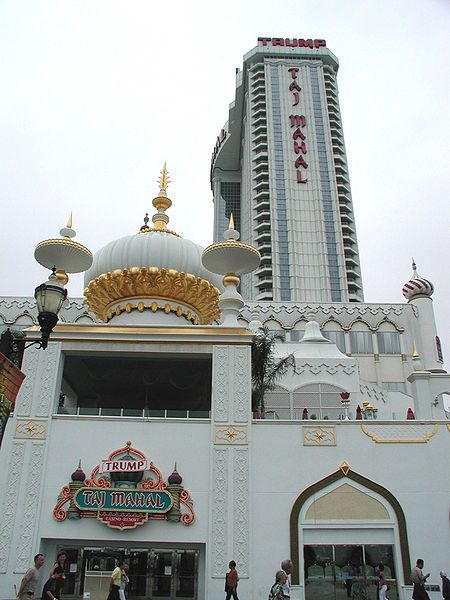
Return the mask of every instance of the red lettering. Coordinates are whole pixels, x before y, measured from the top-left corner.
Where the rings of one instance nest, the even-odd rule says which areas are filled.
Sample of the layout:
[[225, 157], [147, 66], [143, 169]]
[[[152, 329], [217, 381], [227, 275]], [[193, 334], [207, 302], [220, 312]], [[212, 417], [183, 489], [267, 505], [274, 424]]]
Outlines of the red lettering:
[[295, 92], [293, 93], [294, 99], [294, 104], [293, 102], [292, 106], [297, 106], [299, 104], [300, 98], [300, 94], [299, 92]]
[[313, 48], [313, 40], [311, 39], [303, 40], [305, 39], [299, 39], [298, 42], [298, 46], [301, 47], [308, 47]]
[[308, 180], [306, 179], [302, 179], [302, 176], [300, 170], [297, 170], [297, 183], [301, 183], [303, 184], [307, 183]]
[[291, 78], [296, 80], [299, 69], [299, 68], [289, 68], [288, 71], [289, 72], [291, 73]]
[[120, 464], [116, 461], [113, 461], [112, 464], [112, 470], [115, 471], [119, 469], [118, 465]]
[[316, 39], [314, 42], [316, 48], [323, 47], [327, 46], [326, 45], [326, 40], [322, 39]]
[[292, 127], [304, 127], [306, 124], [306, 117], [303, 115], [290, 115], [291, 128]]
[[288, 47], [297, 47], [298, 43], [297, 39], [294, 38], [292, 41], [288, 38], [286, 38], [285, 41], [285, 45]]
[[272, 39], [270, 38], [262, 37], [258, 37], [258, 42], [262, 42], [263, 47], [264, 46], [267, 46], [267, 43]]
[[295, 162], [295, 166], [297, 169], [301, 166], [305, 169], [309, 168], [308, 167], [308, 165], [305, 161], [302, 156], [299, 156]]
[[292, 81], [289, 87], [289, 89], [291, 92], [295, 90], [299, 92], [301, 91], [301, 88], [297, 82], [298, 81]]
[[272, 46], [284, 46], [284, 39], [282, 38], [272, 38]]
[[[293, 139], [296, 140], [299, 138], [302, 140], [305, 140], [305, 136], [300, 128], [297, 128], [294, 133], [293, 135]], [[297, 142], [295, 142], [294, 146], [296, 145], [298, 146]]]

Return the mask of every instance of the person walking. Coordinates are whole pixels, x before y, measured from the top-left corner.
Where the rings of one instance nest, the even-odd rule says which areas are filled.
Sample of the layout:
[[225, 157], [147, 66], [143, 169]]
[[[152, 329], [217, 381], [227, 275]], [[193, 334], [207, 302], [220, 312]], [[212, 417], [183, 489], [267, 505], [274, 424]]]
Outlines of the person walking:
[[120, 600], [119, 590], [121, 585], [121, 578], [122, 570], [125, 564], [122, 560], [122, 562], [116, 566], [111, 575], [110, 590], [108, 595], [107, 600]]
[[60, 600], [62, 591], [64, 584], [63, 575], [64, 577], [64, 570], [60, 567], [55, 568], [57, 569], [52, 569], [52, 573], [43, 588], [41, 600]]
[[381, 600], [388, 600], [387, 596], [388, 586], [382, 570], [379, 574], [378, 579], [378, 599]]
[[283, 585], [283, 598], [290, 598], [291, 594], [291, 575], [293, 571], [293, 563], [291, 559], [284, 559], [281, 564], [281, 569], [286, 575], [286, 580]]
[[239, 578], [238, 573], [236, 569], [236, 563], [233, 559], [229, 563], [229, 567], [230, 571], [226, 574], [225, 589], [226, 595], [225, 600], [230, 600], [232, 596], [234, 600], [238, 600], [237, 589], [238, 582]]
[[444, 599], [445, 600], [450, 600], [450, 581], [448, 578], [446, 573], [442, 571], [440, 571], [440, 576], [442, 580], [442, 595]]
[[411, 577], [412, 582], [414, 585], [412, 600], [430, 600], [428, 594], [425, 589], [425, 583], [430, 574], [428, 572], [425, 576], [422, 571], [424, 564], [423, 559], [419, 558], [416, 562], [416, 566], [412, 568]]
[[287, 581], [288, 577], [284, 569], [280, 569], [282, 570], [277, 571], [275, 575], [275, 582], [272, 586], [269, 593], [268, 600], [282, 600], [286, 597], [283, 592], [283, 588]]
[[120, 586], [119, 591], [120, 600], [126, 600], [125, 591], [127, 586], [129, 582], [129, 578], [127, 573], [128, 571], [128, 564], [124, 564], [122, 565], [121, 574], [121, 582]]
[[44, 554], [39, 553], [34, 556], [34, 567], [31, 567], [25, 574], [21, 582], [19, 589], [16, 596], [18, 600], [33, 600], [38, 582], [39, 578], [39, 571], [42, 567], [44, 563]]

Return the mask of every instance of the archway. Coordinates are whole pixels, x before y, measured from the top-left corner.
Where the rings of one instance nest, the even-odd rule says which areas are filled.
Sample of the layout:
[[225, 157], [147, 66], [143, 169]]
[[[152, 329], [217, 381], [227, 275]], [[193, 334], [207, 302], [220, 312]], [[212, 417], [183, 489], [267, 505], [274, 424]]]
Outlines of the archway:
[[[410, 557], [405, 516], [401, 507], [395, 496], [384, 487], [365, 477], [351, 470], [346, 464], [340, 469], [310, 486], [299, 495], [292, 508], [290, 518], [290, 552], [294, 565], [294, 572], [292, 576], [292, 583], [297, 586], [300, 582], [300, 565], [303, 561], [300, 556], [299, 539], [299, 518], [302, 510], [313, 497], [328, 489], [336, 488], [336, 484], [340, 483], [353, 482], [364, 489], [373, 492], [384, 500], [387, 505], [391, 508], [395, 516], [400, 554], [403, 579], [404, 583], [410, 584]], [[372, 511], [378, 511], [379, 517], [383, 519], [382, 513], [383, 507], [379, 501], [377, 504], [367, 505], [366, 509]], [[320, 508], [319, 504], [315, 510]]]

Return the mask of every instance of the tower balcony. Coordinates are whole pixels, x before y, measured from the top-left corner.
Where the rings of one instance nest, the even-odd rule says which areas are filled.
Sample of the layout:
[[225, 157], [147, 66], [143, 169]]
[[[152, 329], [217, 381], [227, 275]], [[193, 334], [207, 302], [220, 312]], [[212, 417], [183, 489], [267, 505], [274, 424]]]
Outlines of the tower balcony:
[[255, 131], [260, 127], [268, 128], [267, 127], [267, 119], [265, 114], [259, 116], [252, 121], [253, 131]]
[[258, 301], [272, 301], [273, 299], [273, 293], [272, 288], [271, 288], [267, 290], [260, 293], [261, 294], [256, 295], [255, 300]]
[[255, 170], [253, 176], [253, 180], [256, 182], [261, 182], [263, 179], [267, 184], [268, 180], [268, 172], [265, 170]]
[[253, 161], [254, 163], [253, 168], [253, 172], [259, 172], [262, 170], [268, 171], [268, 160], [266, 159], [262, 159], [257, 161]]
[[260, 233], [255, 237], [255, 241], [258, 245], [258, 249], [259, 248], [263, 247], [258, 244], [265, 242], [269, 242], [271, 248], [271, 234], [270, 230], [267, 230]]
[[351, 193], [350, 188], [346, 185], [343, 183], [339, 183], [339, 181], [337, 185], [338, 189], [338, 193], [348, 194], [350, 195]]
[[254, 228], [255, 231], [259, 233], [265, 231], [269, 231], [270, 234], [271, 224], [270, 220], [262, 220], [264, 221], [259, 221], [255, 227]]
[[258, 244], [258, 251], [261, 253], [267, 253], [267, 256], [269, 256], [268, 252], [269, 253], [270, 251], [270, 259], [271, 257], [272, 246], [269, 239], [269, 242], [265, 242]]
[[263, 253], [262, 255], [260, 251], [261, 257], [261, 264], [272, 264], [272, 254], [270, 253]]
[[257, 109], [254, 108], [252, 112], [253, 122], [257, 119], [259, 118], [263, 118], [265, 119], [267, 118], [266, 113], [266, 109], [265, 105]]
[[255, 152], [255, 158], [259, 152], [265, 152], [267, 157], [267, 139], [266, 141], [262, 141], [257, 143], [253, 149], [254, 154]]
[[253, 144], [265, 143], [267, 146], [267, 136], [265, 128], [259, 133], [257, 134], [253, 137]]
[[264, 274], [266, 275], [261, 275], [258, 282], [256, 283], [256, 287], [260, 288], [269, 286], [272, 287], [273, 279], [272, 275], [270, 274]]
[[270, 200], [269, 198], [265, 198], [261, 200], [254, 205], [255, 208], [258, 212], [258, 214], [262, 211], [270, 209]]
[[257, 278], [263, 277], [263, 281], [267, 278], [273, 279], [272, 278], [272, 266], [271, 264], [269, 265], [263, 265], [258, 268], [255, 272], [255, 275], [259, 277]]

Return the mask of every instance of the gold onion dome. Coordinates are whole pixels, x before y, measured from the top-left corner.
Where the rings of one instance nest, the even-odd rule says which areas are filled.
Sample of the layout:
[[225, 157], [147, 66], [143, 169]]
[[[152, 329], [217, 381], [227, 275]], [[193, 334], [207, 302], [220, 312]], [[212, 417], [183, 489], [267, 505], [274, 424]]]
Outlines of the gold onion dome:
[[153, 227], [149, 227], [149, 218], [147, 213], [139, 233], [112, 241], [95, 254], [93, 265], [85, 274], [85, 297], [90, 309], [102, 320], [107, 321], [113, 318], [115, 323], [183, 324], [180, 317], [192, 324], [210, 324], [221, 315], [218, 304], [220, 279], [204, 267], [201, 262], [202, 248], [190, 240], [186, 240], [166, 227], [170, 219], [165, 211], [173, 204], [167, 194], [167, 188], [170, 181], [165, 163], [159, 181], [160, 191], [152, 202], [157, 211], [152, 218]]
[[75, 231], [72, 227], [72, 214], [70, 214], [66, 227], [60, 229], [61, 238], [44, 240], [36, 246], [34, 254], [36, 261], [43, 266], [51, 270], [56, 268], [56, 277], [65, 285], [68, 279], [67, 273], [77, 273], [85, 271], [92, 265], [93, 257], [90, 251], [83, 245], [73, 240], [76, 235]]

